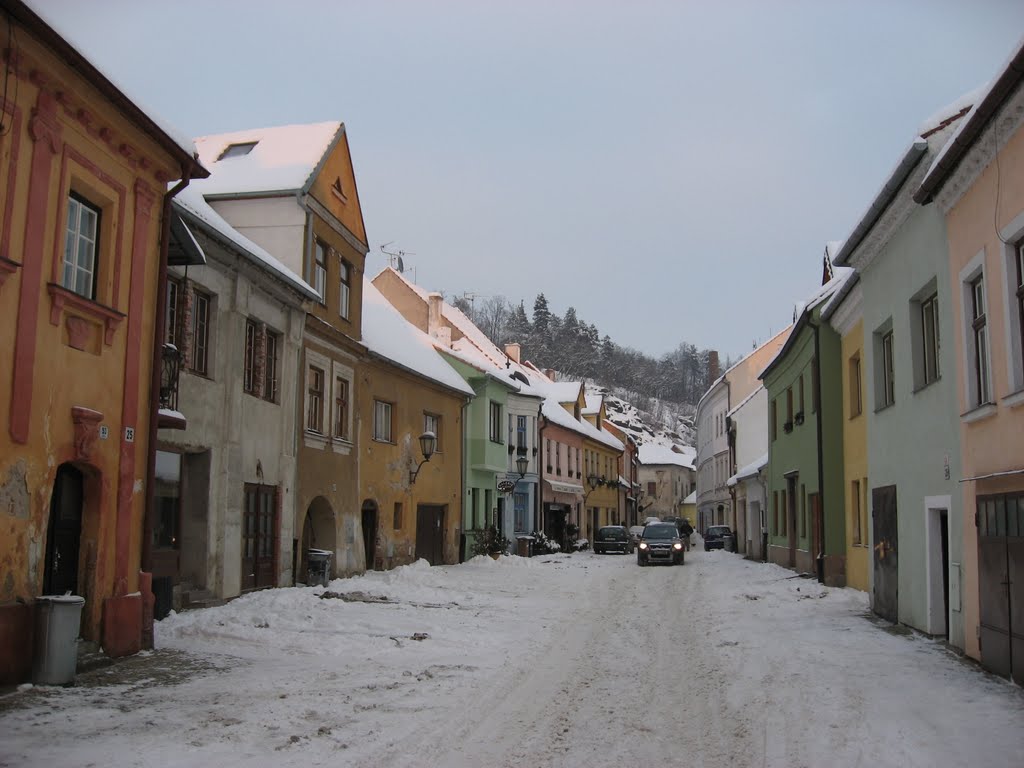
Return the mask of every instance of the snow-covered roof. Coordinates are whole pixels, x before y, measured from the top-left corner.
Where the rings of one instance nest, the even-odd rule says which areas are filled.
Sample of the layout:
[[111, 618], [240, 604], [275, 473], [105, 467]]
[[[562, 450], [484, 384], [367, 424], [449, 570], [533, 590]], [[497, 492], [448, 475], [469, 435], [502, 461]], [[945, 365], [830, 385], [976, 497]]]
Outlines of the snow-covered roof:
[[474, 391], [452, 367], [441, 357], [430, 337], [407, 322], [368, 279], [364, 277], [363, 286], [363, 328], [362, 341], [370, 351], [409, 370], [469, 396], [474, 395]]
[[640, 445], [638, 449], [638, 458], [641, 464], [648, 466], [657, 465], [674, 465], [694, 470], [694, 456], [688, 453], [678, 453], [669, 446], [664, 444], [653, 442], [647, 442]]
[[760, 385], [726, 414], [730, 417], [734, 415], [744, 406], [765, 389], [763, 385]]
[[682, 504], [687, 505], [695, 505], [697, 500], [697, 491], [695, 490], [683, 499]]
[[833, 278], [819, 288], [809, 297], [804, 301], [797, 304], [797, 320], [787, 341], [779, 349], [758, 375], [761, 380], [774, 364], [785, 356], [799, 335], [798, 331], [808, 315], [818, 306], [831, 297], [835, 293], [840, 291], [847, 281], [853, 278], [855, 271], [852, 267], [833, 267]]
[[565, 410], [559, 402], [550, 397], [545, 399], [542, 405], [542, 415], [553, 423], [578, 433], [602, 443], [616, 450], [623, 451], [625, 445], [606, 430], [598, 428], [584, 419], [578, 420]]
[[589, 414], [598, 413], [603, 402], [603, 396], [593, 393], [585, 394], [585, 406], [582, 412]]
[[749, 464], [740, 469], [732, 476], [727, 481], [727, 486], [732, 487], [741, 481], [757, 475], [768, 463], [768, 453], [765, 454]]
[[991, 81], [972, 95], [975, 96], [973, 105], [931, 164], [913, 198], [918, 204], [928, 203], [939, 190], [947, 177], [954, 171], [960, 160], [978, 138], [999, 107], [1024, 78], [1024, 38], [1021, 38]]
[[246, 257], [273, 274], [291, 287], [309, 298], [319, 300], [319, 294], [299, 276], [263, 248], [246, 237], [233, 228], [209, 205], [196, 187], [190, 185], [176, 195], [174, 202], [180, 209], [194, 217], [227, 240]]
[[[343, 124], [339, 120], [312, 124], [250, 129], [201, 137], [194, 140], [201, 161], [211, 172], [211, 177], [198, 185], [206, 196], [295, 191], [305, 188], [323, 158], [343, 130]], [[229, 146], [237, 145], [242, 149], [249, 144], [254, 144], [246, 153], [221, 158]]]

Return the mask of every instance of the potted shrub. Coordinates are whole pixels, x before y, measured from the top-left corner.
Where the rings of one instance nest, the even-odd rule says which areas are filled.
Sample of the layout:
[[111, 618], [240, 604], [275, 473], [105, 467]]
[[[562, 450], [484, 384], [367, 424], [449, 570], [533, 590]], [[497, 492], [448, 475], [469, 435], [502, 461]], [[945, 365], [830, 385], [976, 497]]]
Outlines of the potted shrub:
[[474, 539], [473, 548], [473, 552], [474, 556], [481, 555], [488, 555], [496, 560], [502, 554], [507, 553], [511, 544], [509, 540], [501, 534], [495, 525], [490, 525], [483, 532]]

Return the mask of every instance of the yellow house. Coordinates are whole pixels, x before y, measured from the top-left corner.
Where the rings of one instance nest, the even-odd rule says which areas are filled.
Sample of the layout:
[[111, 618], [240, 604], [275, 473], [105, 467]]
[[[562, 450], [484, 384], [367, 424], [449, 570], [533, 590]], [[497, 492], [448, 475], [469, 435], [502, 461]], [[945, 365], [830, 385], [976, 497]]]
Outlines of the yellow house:
[[387, 569], [423, 558], [433, 565], [458, 562], [463, 495], [462, 490], [463, 408], [473, 396], [473, 390], [436, 350], [432, 338], [407, 322], [367, 279], [364, 285], [364, 338], [369, 358], [360, 368], [360, 395], [357, 401], [360, 456], [360, 494], [366, 568]]
[[868, 463], [864, 341], [862, 311], [862, 289], [859, 281], [855, 278], [847, 282], [842, 291], [823, 311], [823, 315], [841, 337], [843, 432], [843, 458], [846, 486], [844, 499], [846, 534], [846, 585], [866, 592], [869, 588], [869, 573], [872, 566], [869, 532]]
[[586, 510], [583, 535], [592, 542], [599, 527], [621, 523], [624, 518], [624, 509], [620, 508], [619, 477], [619, 464], [625, 450], [622, 442], [604, 427], [606, 412], [603, 397], [585, 395], [585, 387], [580, 386], [579, 403], [584, 424], [590, 425], [591, 429], [585, 431], [583, 442], [584, 464], [583, 480], [586, 493], [584, 505]]
[[32, 647], [31, 598], [70, 591], [85, 598], [80, 634], [114, 656], [134, 652], [143, 645], [143, 602], [152, 596], [140, 575], [150, 471], [151, 426], [158, 410], [153, 377], [159, 289], [166, 272], [170, 200], [195, 175], [205, 175], [187, 144], [179, 143], [24, 3], [5, 1], [0, 36], [9, 43], [0, 53], [0, 69], [9, 80], [0, 97], [0, 357], [0, 400], [6, 428], [0, 431], [0, 574], [0, 682], [19, 682], [27, 676]]

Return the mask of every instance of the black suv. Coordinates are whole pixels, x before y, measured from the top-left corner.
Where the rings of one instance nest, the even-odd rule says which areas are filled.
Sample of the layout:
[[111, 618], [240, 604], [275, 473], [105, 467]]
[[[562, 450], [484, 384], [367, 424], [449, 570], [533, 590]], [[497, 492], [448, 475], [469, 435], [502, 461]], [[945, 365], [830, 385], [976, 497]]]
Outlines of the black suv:
[[734, 538], [731, 530], [729, 526], [721, 525], [715, 525], [708, 528], [704, 535], [704, 550], [719, 549], [730, 551], [734, 551]]
[[644, 528], [637, 551], [637, 561], [639, 566], [645, 566], [655, 563], [665, 563], [671, 565], [682, 564], [684, 560], [684, 549], [685, 545], [675, 524], [663, 522], [647, 524]]
[[595, 553], [600, 554], [611, 552], [619, 552], [623, 554], [631, 554], [633, 550], [633, 541], [626, 528], [619, 525], [600, 527], [596, 534], [593, 548]]

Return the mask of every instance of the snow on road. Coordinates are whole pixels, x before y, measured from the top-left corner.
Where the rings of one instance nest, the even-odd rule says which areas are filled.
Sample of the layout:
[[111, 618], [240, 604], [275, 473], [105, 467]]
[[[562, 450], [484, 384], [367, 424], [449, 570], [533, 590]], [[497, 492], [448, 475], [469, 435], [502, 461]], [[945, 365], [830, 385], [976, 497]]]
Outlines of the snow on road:
[[245, 596], [222, 607], [172, 616], [157, 625], [157, 651], [80, 676], [75, 688], [29, 688], [0, 698], [0, 766], [367, 766], [604, 766], [630, 764], [717, 766], [1024, 766], [1024, 691], [959, 659], [940, 644], [870, 619], [863, 593], [824, 587], [774, 566], [749, 562], [729, 553], [692, 551], [683, 567], [638, 569], [634, 557], [581, 555], [478, 560], [463, 565], [431, 568], [424, 563], [333, 583], [328, 587], [269, 590]]

